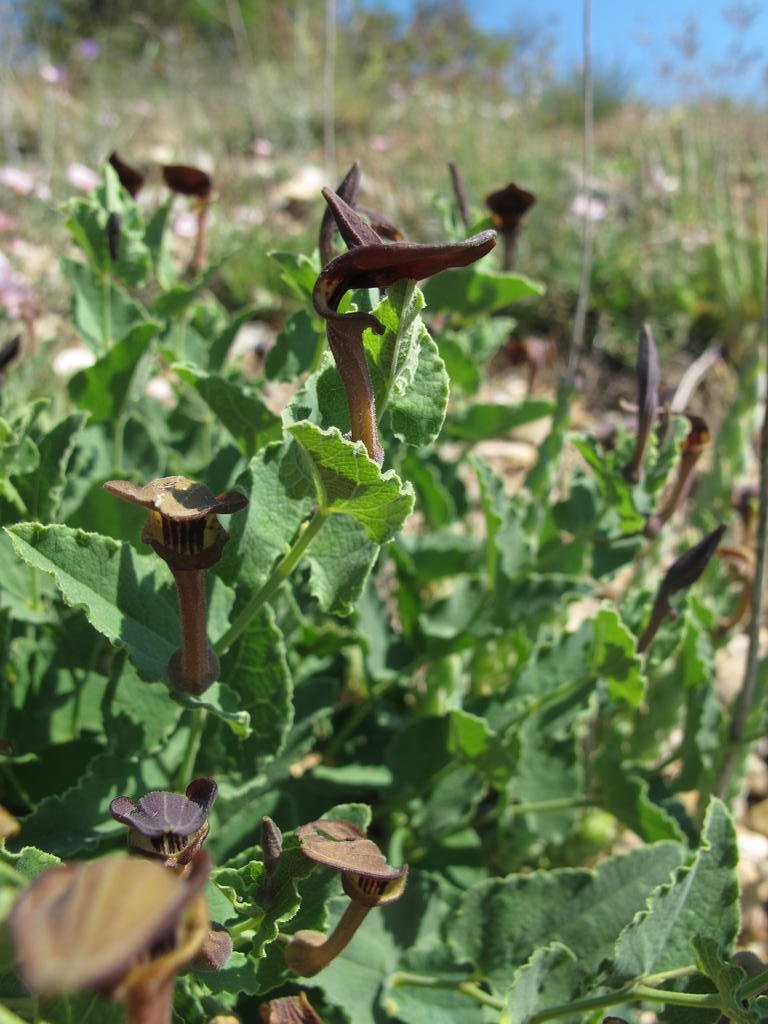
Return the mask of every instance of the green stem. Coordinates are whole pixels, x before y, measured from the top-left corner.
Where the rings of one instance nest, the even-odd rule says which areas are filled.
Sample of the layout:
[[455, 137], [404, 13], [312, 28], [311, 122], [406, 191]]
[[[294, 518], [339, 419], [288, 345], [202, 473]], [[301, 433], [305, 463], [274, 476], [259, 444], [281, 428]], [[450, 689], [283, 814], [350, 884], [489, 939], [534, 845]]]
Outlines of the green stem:
[[120, 413], [115, 420], [113, 431], [113, 472], [118, 476], [123, 474], [125, 417]]
[[738, 997], [740, 1000], [747, 999], [763, 991], [763, 989], [768, 988], [768, 970], [767, 970], [746, 981], [740, 988], [738, 992]]
[[189, 735], [183, 758], [175, 782], [176, 789], [184, 790], [194, 776], [195, 765], [207, 719], [207, 709], [201, 707], [193, 709]]
[[[549, 1020], [629, 1002], [641, 1001], [700, 1008], [721, 1009], [719, 993], [685, 993], [650, 987], [639, 980], [620, 989], [541, 1010], [528, 1018], [528, 1024], [537, 1024]], [[390, 979], [392, 986], [409, 985], [415, 987], [454, 989], [484, 1005], [501, 1010], [505, 1008], [505, 1001], [484, 991], [478, 984], [470, 980], [458, 983], [430, 976], [417, 975], [406, 972], [395, 972]], [[692, 967], [649, 977], [661, 981], [693, 973]]]
[[324, 762], [330, 764], [334, 762], [337, 754], [348, 738], [357, 731], [359, 726], [378, 703], [381, 697], [399, 682], [399, 676], [381, 683], [372, 689], [368, 696], [351, 712], [345, 722], [336, 732], [325, 751]]
[[102, 341], [106, 350], [112, 347], [111, 293], [111, 280], [108, 274], [104, 273], [102, 277]]
[[293, 570], [327, 519], [328, 513], [318, 509], [307, 523], [290, 549], [274, 569], [268, 578], [236, 618], [228, 630], [214, 646], [217, 654], [224, 654], [247, 627], [261, 609], [274, 595]]
[[246, 932], [255, 931], [261, 925], [264, 915], [258, 914], [244, 919], [233, 925], [227, 926], [227, 930], [235, 943], [238, 938], [243, 936]]

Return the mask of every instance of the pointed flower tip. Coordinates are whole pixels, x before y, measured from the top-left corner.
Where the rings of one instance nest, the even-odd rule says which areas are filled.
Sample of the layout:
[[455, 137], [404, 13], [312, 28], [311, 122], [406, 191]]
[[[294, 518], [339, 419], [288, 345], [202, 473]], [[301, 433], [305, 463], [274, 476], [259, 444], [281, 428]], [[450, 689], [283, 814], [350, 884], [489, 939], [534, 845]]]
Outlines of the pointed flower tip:
[[659, 589], [659, 599], [666, 601], [674, 594], [693, 585], [701, 576], [715, 553], [726, 530], [726, 524], [722, 523], [696, 544], [681, 555], [673, 564], [667, 572]]

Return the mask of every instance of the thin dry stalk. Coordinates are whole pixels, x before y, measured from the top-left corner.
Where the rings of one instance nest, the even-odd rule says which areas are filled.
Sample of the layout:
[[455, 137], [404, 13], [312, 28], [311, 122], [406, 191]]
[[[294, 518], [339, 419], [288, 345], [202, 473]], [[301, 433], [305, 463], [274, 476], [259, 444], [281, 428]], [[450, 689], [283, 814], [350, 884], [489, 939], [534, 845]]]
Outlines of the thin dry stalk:
[[[568, 367], [568, 376], [573, 381], [584, 346], [586, 323], [589, 302], [593, 256], [594, 225], [590, 215], [589, 203], [587, 202], [582, 224], [582, 266]], [[594, 160], [594, 91], [592, 69], [591, 24], [591, 0], [583, 0], [583, 75], [584, 97], [583, 172], [583, 185], [589, 195], [591, 189]]]

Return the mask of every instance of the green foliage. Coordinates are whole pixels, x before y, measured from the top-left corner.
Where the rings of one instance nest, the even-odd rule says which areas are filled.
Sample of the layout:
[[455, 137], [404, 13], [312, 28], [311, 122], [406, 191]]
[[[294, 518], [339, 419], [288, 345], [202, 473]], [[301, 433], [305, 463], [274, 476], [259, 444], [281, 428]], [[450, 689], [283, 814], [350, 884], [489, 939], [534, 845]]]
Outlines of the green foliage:
[[[354, 288], [344, 307], [373, 312], [383, 331], [362, 337], [385, 456], [382, 467], [345, 434], [350, 425], [345, 393], [310, 298], [320, 268], [314, 256], [278, 251], [271, 258], [294, 305], [262, 369], [238, 361], [232, 341], [253, 310], [233, 314], [211, 293], [212, 269], [184, 281], [166, 243], [167, 203], [146, 220], [108, 169], [100, 189], [67, 207], [67, 226], [80, 255], [62, 264], [73, 295], [73, 324], [97, 359], [48, 402], [32, 380], [20, 376], [0, 398], [0, 647], [8, 675], [0, 696], [0, 802], [21, 824], [0, 850], [0, 920], [29, 881], [59, 858], [90, 859], [121, 844], [124, 830], [108, 813], [113, 798], [180, 789], [204, 773], [219, 785], [207, 840], [216, 864], [207, 889], [211, 919], [231, 934], [235, 952], [221, 971], [187, 970], [176, 986], [176, 1016], [197, 1024], [229, 1012], [254, 1020], [259, 1002], [297, 989], [283, 950], [296, 931], [333, 929], [347, 907], [338, 872], [307, 858], [295, 829], [322, 816], [356, 822], [410, 878], [400, 902], [372, 910], [351, 942], [306, 986], [325, 1020], [361, 1023], [587, 1021], [602, 1008], [646, 1001], [685, 1008], [693, 1024], [709, 1024], [714, 1011], [757, 1024], [763, 1004], [742, 1000], [745, 980], [729, 959], [739, 927], [736, 833], [727, 808], [715, 798], [728, 720], [714, 684], [724, 577], [717, 563], [686, 595], [647, 651], [637, 651], [660, 576], [692, 537], [667, 527], [659, 545], [645, 544], [643, 530], [677, 471], [686, 422], [678, 417], [650, 447], [641, 484], [623, 476], [635, 437], [621, 428], [610, 451], [588, 432], [569, 434], [573, 390], [505, 405], [479, 399], [488, 363], [514, 322], [491, 315], [543, 292], [532, 280], [475, 265], [418, 283], [402, 280], [380, 295]], [[101, 485], [122, 476], [137, 484], [174, 473], [205, 481], [215, 494], [238, 490], [249, 506], [224, 520], [229, 536], [219, 562], [206, 571], [206, 641], [218, 656], [217, 679], [200, 694], [174, 690], [168, 665], [182, 643], [184, 621], [171, 572], [139, 539], [146, 511], [117, 501]], [[36, 1020], [95, 1020], [104, 1005], [85, 994], [33, 1008], [3, 947], [0, 999]], [[547, 417], [550, 431], [526, 473], [499, 473], [484, 458], [490, 440]], [[264, 814], [283, 830], [282, 854], [260, 848]], [[121, 217], [120, 251], [111, 254], [105, 233], [111, 212]], [[143, 389], [160, 376], [170, 392], [161, 406]], [[631, 853], [615, 853], [614, 839], [631, 832]], [[722, 507], [729, 484], [723, 469], [714, 489]], [[740, 445], [746, 410], [732, 413]]]

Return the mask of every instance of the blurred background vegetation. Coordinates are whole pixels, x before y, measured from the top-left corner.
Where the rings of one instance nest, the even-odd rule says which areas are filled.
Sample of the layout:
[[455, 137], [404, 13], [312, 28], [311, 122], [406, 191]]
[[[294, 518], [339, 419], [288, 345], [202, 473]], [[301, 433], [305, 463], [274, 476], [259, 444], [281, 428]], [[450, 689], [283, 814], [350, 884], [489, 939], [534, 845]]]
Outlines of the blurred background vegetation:
[[[680, 33], [673, 60], [659, 70], [679, 83], [680, 102], [662, 107], [636, 98], [618, 69], [595, 67], [596, 154], [593, 177], [585, 181], [582, 169], [582, 88], [580, 75], [555, 66], [552, 35], [534, 22], [496, 34], [478, 28], [462, 0], [416, 3], [408, 18], [356, 2], [323, 0], [5, 0], [0, 111], [0, 240], [7, 274], [33, 291], [46, 314], [66, 307], [66, 296], [55, 268], [65, 242], [57, 204], [88, 185], [88, 176], [114, 148], [136, 167], [153, 168], [166, 161], [198, 164], [213, 173], [217, 195], [211, 252], [221, 263], [215, 286], [229, 306], [256, 303], [266, 322], [279, 321], [291, 304], [268, 250], [313, 248], [321, 210], [320, 187], [336, 183], [353, 160], [360, 159], [364, 173], [363, 200], [402, 224], [411, 238], [426, 241], [444, 235], [452, 200], [447, 163], [453, 160], [465, 175], [475, 214], [484, 216], [483, 196], [513, 180], [538, 196], [521, 236], [516, 269], [545, 283], [546, 297], [519, 312], [519, 331], [546, 335], [563, 348], [569, 336], [578, 285], [585, 217], [594, 225], [595, 249], [589, 339], [595, 350], [620, 363], [633, 363], [637, 328], [644, 318], [653, 322], [664, 357], [687, 359], [716, 343], [736, 365], [751, 348], [762, 305], [762, 254], [768, 210], [768, 147], [764, 108], [713, 94], [694, 75], [695, 35]], [[747, 46], [752, 24], [745, 4], [737, 28]], [[176, 230], [184, 236], [182, 202]]]

